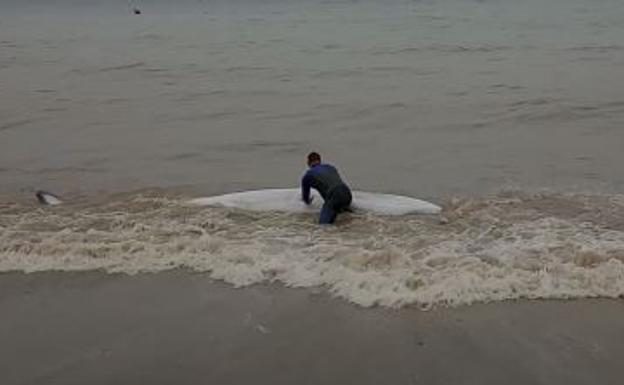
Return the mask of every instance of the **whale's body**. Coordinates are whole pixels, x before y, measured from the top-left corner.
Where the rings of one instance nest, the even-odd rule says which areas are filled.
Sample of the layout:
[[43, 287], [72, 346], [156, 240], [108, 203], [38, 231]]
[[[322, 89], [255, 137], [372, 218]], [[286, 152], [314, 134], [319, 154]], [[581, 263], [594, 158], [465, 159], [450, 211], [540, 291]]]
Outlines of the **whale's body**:
[[[189, 203], [200, 205], [233, 207], [237, 208], [261, 211], [312, 212], [319, 210], [323, 202], [322, 198], [314, 191], [312, 195], [314, 198], [311, 205], [306, 205], [301, 199], [301, 193], [299, 189], [266, 189], [264, 190], [254, 190], [215, 196], [192, 199]], [[389, 194], [354, 191], [353, 195], [352, 210], [368, 212], [384, 215], [427, 214], [436, 214], [442, 211], [440, 207], [432, 203], [418, 199], [404, 196]]]

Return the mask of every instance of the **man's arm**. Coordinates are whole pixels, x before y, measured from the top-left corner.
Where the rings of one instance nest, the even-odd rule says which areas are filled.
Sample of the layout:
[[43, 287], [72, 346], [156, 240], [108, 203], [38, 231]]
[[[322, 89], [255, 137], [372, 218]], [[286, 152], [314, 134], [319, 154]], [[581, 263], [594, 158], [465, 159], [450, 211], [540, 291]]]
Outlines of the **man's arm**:
[[312, 184], [312, 175], [308, 172], [306, 172], [306, 173], [302, 179], [301, 185], [302, 191], [302, 199], [306, 204], [310, 204], [312, 201], [310, 195], [310, 191]]

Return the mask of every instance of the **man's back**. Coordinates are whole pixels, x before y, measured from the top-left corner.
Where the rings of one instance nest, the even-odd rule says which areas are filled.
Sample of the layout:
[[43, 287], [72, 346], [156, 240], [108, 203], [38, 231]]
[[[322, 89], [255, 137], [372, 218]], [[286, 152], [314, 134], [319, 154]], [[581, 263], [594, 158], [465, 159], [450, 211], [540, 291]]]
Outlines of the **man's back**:
[[302, 184], [304, 191], [304, 200], [306, 200], [306, 191], [309, 191], [309, 187], [316, 189], [325, 200], [327, 200], [332, 190], [338, 186], [346, 186], [335, 167], [329, 164], [317, 164], [309, 169], [303, 177]]

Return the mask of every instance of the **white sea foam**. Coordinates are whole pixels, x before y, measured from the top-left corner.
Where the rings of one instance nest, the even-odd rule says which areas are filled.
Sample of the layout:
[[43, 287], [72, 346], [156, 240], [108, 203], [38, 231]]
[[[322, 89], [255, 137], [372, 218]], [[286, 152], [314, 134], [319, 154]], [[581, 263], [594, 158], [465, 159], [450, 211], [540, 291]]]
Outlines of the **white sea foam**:
[[414, 304], [424, 308], [439, 305], [456, 305], [521, 298], [618, 297], [624, 295], [624, 207], [620, 197], [602, 198], [573, 197], [500, 197], [446, 202], [445, 211], [450, 223], [442, 225], [435, 217], [414, 215], [394, 217], [359, 214], [343, 215], [336, 227], [320, 228], [315, 224], [317, 214], [264, 212], [228, 208], [188, 206], [185, 199], [150, 198], [135, 196], [102, 204], [87, 204], [47, 207], [0, 204], [0, 271], [90, 270], [95, 269], [129, 274], [187, 268], [239, 286], [263, 282], [279, 282], [292, 287], [323, 287], [333, 294], [363, 306], [399, 306]]

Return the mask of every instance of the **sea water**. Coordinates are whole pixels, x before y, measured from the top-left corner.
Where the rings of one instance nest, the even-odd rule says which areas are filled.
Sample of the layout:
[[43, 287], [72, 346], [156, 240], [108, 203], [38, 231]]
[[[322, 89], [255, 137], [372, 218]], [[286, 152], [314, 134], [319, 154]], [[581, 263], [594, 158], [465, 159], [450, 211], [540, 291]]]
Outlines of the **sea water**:
[[[516, 298], [618, 297], [624, 293], [623, 156], [624, 134], [624, 3], [618, 0], [275, 1], [29, 1], [0, 0], [0, 269], [25, 271], [99, 269], [132, 273], [185, 267], [237, 285], [277, 281], [290, 286], [319, 287], [361, 305], [456, 304]], [[317, 229], [315, 215], [186, 206], [189, 198], [237, 191], [297, 186], [310, 150], [319, 151], [358, 190], [408, 195], [429, 200], [444, 207], [445, 222], [436, 216], [385, 217], [363, 213], [341, 216], [337, 228]], [[41, 208], [30, 202], [41, 188], [60, 194], [65, 205]], [[133, 15], [131, 7], [141, 8], [142, 15]]]

